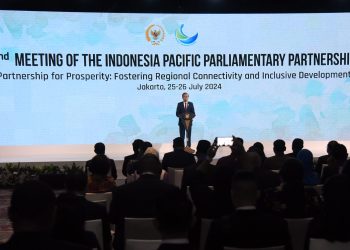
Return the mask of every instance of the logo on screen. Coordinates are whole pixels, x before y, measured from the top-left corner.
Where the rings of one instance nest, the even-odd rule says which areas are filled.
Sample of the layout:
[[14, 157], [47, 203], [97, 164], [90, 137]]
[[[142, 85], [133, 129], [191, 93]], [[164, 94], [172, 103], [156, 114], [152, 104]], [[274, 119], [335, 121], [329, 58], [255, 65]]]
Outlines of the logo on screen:
[[146, 30], [146, 40], [151, 43], [151, 44], [157, 46], [155, 45], [160, 45], [163, 41], [165, 37], [165, 33], [163, 28], [159, 25], [151, 24]]
[[192, 45], [196, 41], [198, 37], [198, 33], [190, 37], [183, 33], [183, 30], [184, 24], [180, 24], [182, 25], [177, 29], [176, 29], [175, 33], [175, 37], [176, 39], [180, 44], [188, 46], [188, 45]]

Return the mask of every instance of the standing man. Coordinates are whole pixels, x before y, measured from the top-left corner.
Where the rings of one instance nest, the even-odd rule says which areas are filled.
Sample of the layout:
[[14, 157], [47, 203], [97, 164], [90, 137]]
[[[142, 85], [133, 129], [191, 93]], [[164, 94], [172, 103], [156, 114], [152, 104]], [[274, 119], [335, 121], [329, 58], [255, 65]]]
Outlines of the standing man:
[[189, 97], [189, 93], [183, 92], [182, 97], [183, 101], [178, 103], [176, 112], [176, 116], [179, 117], [179, 123], [178, 121], [180, 136], [184, 141], [185, 137], [185, 131], [187, 136], [187, 139], [186, 146], [191, 147], [191, 133], [192, 121], [195, 116], [195, 111], [193, 103], [188, 101]]

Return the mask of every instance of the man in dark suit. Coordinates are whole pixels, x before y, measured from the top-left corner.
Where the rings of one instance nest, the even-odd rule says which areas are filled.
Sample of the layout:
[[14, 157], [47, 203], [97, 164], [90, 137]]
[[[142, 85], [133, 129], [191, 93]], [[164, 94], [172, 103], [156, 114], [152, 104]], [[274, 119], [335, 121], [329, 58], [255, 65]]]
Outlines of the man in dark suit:
[[[185, 137], [185, 132], [187, 132], [187, 141], [186, 146], [191, 147], [191, 135], [192, 121], [195, 116], [195, 111], [193, 103], [188, 101], [189, 97], [189, 94], [185, 92], [185, 93], [182, 94], [182, 97], [183, 101], [178, 103], [176, 111], [176, 115], [179, 119], [178, 123], [179, 127], [180, 136], [184, 141]], [[185, 123], [186, 120], [189, 121], [189, 125], [187, 129], [186, 130]]]
[[12, 193], [11, 204], [8, 211], [10, 220], [11, 220], [14, 232], [9, 241], [4, 244], [0, 244], [0, 250], [72, 250], [86, 250], [91, 249], [82, 246], [53, 239], [51, 235], [51, 232], [55, 216], [55, 207], [56, 200], [54, 192], [44, 183], [36, 181], [33, 181], [18, 185]]
[[124, 243], [124, 218], [129, 217], [144, 218], [155, 217], [156, 213], [156, 200], [163, 195], [165, 195], [169, 192], [173, 192], [178, 190], [175, 186], [167, 184], [160, 180], [161, 170], [162, 172], [161, 164], [158, 158], [154, 155], [146, 154], [139, 162], [139, 168], [140, 178], [134, 182], [120, 186], [114, 189], [110, 209], [110, 219], [111, 223], [116, 225], [116, 232], [117, 232], [114, 245], [118, 249], [123, 249]]
[[129, 163], [133, 162], [131, 161], [136, 161], [138, 156], [139, 156], [141, 150], [144, 142], [142, 140], [138, 139], [136, 139], [132, 144], [133, 149], [134, 153], [134, 154], [126, 156], [123, 163], [122, 170], [123, 175], [127, 177], [127, 170]]
[[165, 154], [164, 155], [162, 162], [162, 168], [167, 171], [168, 167], [178, 168], [184, 168], [191, 165], [195, 164], [195, 158], [193, 154], [189, 153], [184, 150], [184, 142], [182, 138], [178, 137], [173, 140], [173, 148], [174, 150]]
[[285, 142], [284, 140], [278, 139], [279, 140], [275, 140], [273, 144], [273, 150], [275, 154], [274, 156], [270, 157], [267, 158], [264, 162], [264, 163], [263, 167], [270, 170], [280, 170], [283, 165], [287, 159], [291, 158], [290, 157], [284, 153], [286, 149]]
[[292, 152], [288, 154], [285, 154], [289, 157], [291, 157], [296, 158], [298, 153], [302, 150], [304, 146], [304, 142], [303, 140], [299, 138], [295, 138], [292, 143]]
[[[97, 155], [105, 155], [105, 145], [101, 142], [97, 142], [94, 147], [94, 151], [96, 154]], [[115, 163], [113, 159], [109, 159], [110, 167], [109, 175], [113, 177], [116, 181], [117, 177], [117, 172]], [[91, 166], [92, 160], [90, 160], [86, 162], [85, 171], [86, 174], [89, 174], [89, 167]]]
[[259, 248], [284, 245], [285, 246], [290, 247], [288, 228], [287, 223], [280, 217], [263, 213], [256, 209], [256, 203], [259, 193], [254, 174], [248, 171], [240, 172], [237, 173], [233, 179], [231, 191], [232, 193], [232, 201], [235, 207], [235, 211], [229, 216], [214, 220], [210, 228], [207, 240], [206, 250], [223, 250], [225, 246], [243, 248]]
[[323, 170], [323, 172], [321, 178], [321, 184], [325, 184], [328, 179], [333, 176], [342, 173], [344, 167], [346, 163], [348, 156], [347, 147], [346, 149], [345, 145], [337, 143], [334, 147], [330, 156], [328, 159], [328, 166], [326, 166]]

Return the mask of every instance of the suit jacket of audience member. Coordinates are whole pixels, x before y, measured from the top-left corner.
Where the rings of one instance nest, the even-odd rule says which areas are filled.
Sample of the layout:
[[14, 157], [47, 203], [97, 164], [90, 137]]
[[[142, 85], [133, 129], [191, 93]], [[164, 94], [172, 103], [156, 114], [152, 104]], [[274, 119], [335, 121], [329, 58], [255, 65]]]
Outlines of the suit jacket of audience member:
[[290, 158], [290, 157], [286, 155], [281, 155], [283, 156], [276, 156], [268, 157], [264, 162], [264, 163], [263, 167], [270, 170], [280, 170], [284, 164], [286, 160]]
[[129, 155], [125, 157], [124, 158], [122, 169], [122, 172], [124, 176], [127, 176], [127, 171], [128, 165], [130, 162], [131, 161], [136, 160], [138, 156], [138, 155], [134, 153], [135, 154]]
[[167, 171], [168, 167], [179, 168], [184, 168], [188, 166], [196, 164], [194, 155], [187, 152], [182, 149], [175, 149], [174, 151], [166, 153], [163, 158], [162, 162], [162, 166], [165, 171], [166, 169]]
[[116, 232], [118, 232], [115, 239], [114, 246], [123, 249], [124, 243], [124, 217], [144, 218], [155, 217], [156, 213], [156, 209], [155, 207], [157, 199], [169, 192], [180, 192], [179, 189], [172, 185], [163, 182], [156, 176], [149, 174], [140, 175], [140, 178], [134, 182], [117, 187], [113, 191], [113, 196], [110, 208], [110, 219], [111, 223], [116, 225]]
[[340, 174], [340, 167], [329, 166], [329, 165], [325, 167], [324, 166], [323, 172], [321, 178], [321, 183], [324, 184], [330, 177]]
[[203, 172], [197, 170], [197, 167], [202, 163], [200, 162], [199, 162], [195, 164], [184, 168], [182, 183], [182, 190], [186, 190], [187, 186], [199, 186], [197, 185], [204, 186], [213, 186], [214, 184], [214, 171], [216, 167], [214, 165], [210, 164], [209, 164], [207, 173], [203, 173]]
[[52, 239], [48, 233], [32, 232], [22, 232], [20, 233], [14, 233], [11, 237], [7, 243], [0, 245], [0, 250], [90, 250], [90, 248], [83, 246], [62, 241]]
[[326, 155], [320, 156], [317, 161], [315, 168], [315, 171], [319, 174], [317, 175], [321, 176], [322, 169], [324, 164], [328, 164], [328, 160], [329, 156], [328, 154]]
[[231, 155], [223, 157], [219, 159], [216, 165], [216, 169], [214, 173], [214, 196], [217, 211], [215, 213], [219, 215], [227, 215], [232, 213], [233, 209], [231, 198], [231, 186], [232, 178], [236, 172], [239, 168], [239, 164], [235, 155]]
[[[111, 249], [111, 233], [109, 219], [107, 214], [106, 207], [103, 206], [90, 201], [86, 200], [84, 196], [79, 196], [79, 197], [84, 205], [85, 209], [85, 213], [86, 217], [85, 220], [96, 220], [100, 219], [102, 220], [103, 232], [103, 241], [104, 239], [103, 246], [103, 250], [107, 250]], [[63, 195], [65, 194], [60, 194]]]
[[[110, 175], [115, 179], [117, 179], [117, 172], [115, 163], [113, 159], [109, 159], [110, 165]], [[85, 173], [88, 174], [90, 165], [92, 160], [90, 160], [86, 162], [85, 169]]]
[[268, 169], [265, 169], [261, 167], [255, 170], [255, 175], [257, 179], [258, 187], [261, 190], [272, 189], [277, 187], [280, 186], [281, 182], [281, 178], [279, 174], [272, 171]]
[[262, 213], [254, 209], [252, 210], [237, 210], [232, 215], [213, 221], [208, 234], [206, 248], [208, 250], [223, 250], [225, 246], [243, 248], [255, 248], [276, 246], [285, 245], [290, 248], [288, 228], [286, 221], [279, 217]]

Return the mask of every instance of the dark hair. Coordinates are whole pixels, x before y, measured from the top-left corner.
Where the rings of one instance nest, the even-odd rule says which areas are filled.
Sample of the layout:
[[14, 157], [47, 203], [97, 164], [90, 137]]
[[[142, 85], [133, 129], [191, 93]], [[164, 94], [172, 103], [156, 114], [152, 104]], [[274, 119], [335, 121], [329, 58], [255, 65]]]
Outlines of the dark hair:
[[101, 142], [99, 142], [95, 144], [94, 148], [94, 152], [97, 154], [105, 154], [105, 145]]
[[330, 154], [333, 152], [334, 148], [338, 143], [337, 141], [333, 140], [331, 141], [329, 141], [327, 145], [327, 153]]
[[255, 142], [257, 143], [253, 143], [255, 144], [249, 148], [247, 152], [253, 152], [258, 154], [260, 158], [262, 164], [266, 158], [266, 156], [264, 152], [264, 149], [263, 144], [259, 143], [261, 142]]
[[137, 153], [141, 150], [143, 143], [144, 143], [143, 140], [140, 139], [136, 139], [132, 144], [134, 153], [136, 154]]
[[299, 138], [295, 138], [292, 143], [292, 148], [293, 152], [298, 153], [302, 148], [303, 150], [304, 145], [304, 141], [303, 140]]
[[153, 146], [151, 142], [145, 141], [144, 141], [141, 146], [141, 152], [144, 153], [148, 147], [152, 147]]
[[239, 137], [236, 137], [236, 138], [243, 146], [244, 142], [243, 138]]
[[162, 167], [160, 161], [155, 155], [151, 154], [147, 154], [143, 156], [138, 163], [138, 172], [141, 174], [148, 172], [155, 174], [156, 176], [160, 176], [162, 171]]
[[253, 144], [253, 148], [254, 147], [262, 151], [263, 152], [264, 151], [264, 147], [262, 143], [260, 142], [256, 142]]
[[180, 137], [178, 137], [174, 139], [173, 142], [173, 148], [184, 148], [184, 140]]
[[65, 184], [67, 191], [78, 192], [83, 192], [86, 190], [87, 182], [87, 177], [85, 174], [81, 173], [82, 174], [76, 173], [78, 174], [68, 174], [65, 179]]
[[182, 95], [182, 97], [187, 94], [188, 96], [188, 93], [187, 92], [183, 92]]
[[162, 195], [158, 198], [156, 202], [156, 217], [159, 224], [159, 228], [162, 233], [187, 233], [189, 229], [191, 223], [192, 211], [192, 204], [183, 193], [179, 190], [175, 190]]
[[90, 172], [94, 175], [106, 176], [108, 173], [110, 169], [110, 161], [108, 157], [104, 155], [95, 155], [97, 156], [93, 157], [89, 166], [89, 168]]
[[252, 204], [256, 202], [258, 190], [258, 186], [256, 177], [254, 173], [250, 171], [242, 170], [244, 171], [238, 171], [234, 176], [232, 179], [231, 189], [232, 191], [232, 196], [233, 202], [235, 206], [239, 206], [242, 201], [252, 203]]
[[273, 144], [274, 150], [276, 152], [284, 152], [286, 149], [285, 145], [285, 141], [281, 139], [276, 139], [278, 140], [275, 140]]
[[197, 145], [197, 155], [198, 153], [201, 154], [206, 154], [208, 150], [211, 146], [211, 143], [207, 140], [200, 140]]
[[12, 194], [11, 201], [9, 209], [9, 216], [11, 220], [15, 224], [22, 221], [31, 221], [36, 224], [44, 226], [50, 224], [52, 218], [54, 213], [56, 197], [52, 189], [46, 184], [42, 182], [38, 181], [29, 181], [15, 187], [15, 188]]
[[303, 181], [303, 167], [302, 163], [298, 160], [294, 158], [289, 158], [291, 159], [286, 160], [281, 169], [280, 170], [280, 174], [281, 176], [283, 181], [287, 183], [290, 182], [296, 182]]
[[346, 161], [348, 156], [347, 149], [343, 144], [336, 144], [333, 149], [331, 155], [334, 159], [340, 162], [342, 162]]

